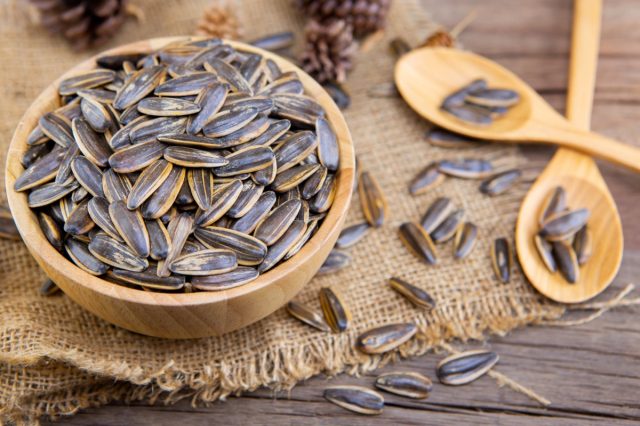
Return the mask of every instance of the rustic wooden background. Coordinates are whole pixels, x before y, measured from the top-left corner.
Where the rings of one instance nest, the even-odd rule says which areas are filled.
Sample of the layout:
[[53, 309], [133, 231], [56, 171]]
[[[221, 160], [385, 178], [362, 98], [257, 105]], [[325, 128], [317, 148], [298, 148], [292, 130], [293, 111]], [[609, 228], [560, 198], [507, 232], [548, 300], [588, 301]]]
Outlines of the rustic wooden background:
[[[140, 424], [224, 424], [228, 426], [254, 424], [288, 424], [303, 425], [332, 424], [367, 425], [375, 421], [387, 424], [526, 424], [541, 422], [547, 425], [572, 425], [578, 422], [637, 424], [640, 420], [640, 307], [616, 309], [588, 325], [567, 328], [547, 327], [528, 327], [504, 337], [492, 337], [485, 343], [501, 355], [498, 370], [553, 401], [548, 409], [507, 388], [499, 388], [493, 379], [485, 377], [468, 386], [455, 388], [436, 384], [428, 400], [418, 402], [386, 395], [387, 405], [383, 415], [375, 419], [352, 414], [323, 400], [322, 392], [327, 383], [327, 378], [316, 378], [299, 385], [289, 394], [273, 395], [268, 389], [215, 404], [208, 408], [192, 408], [187, 400], [173, 406], [117, 405], [87, 410], [58, 423], [102, 425]], [[421, 0], [436, 20], [451, 27], [474, 7], [478, 7], [478, 18], [460, 37], [465, 46], [502, 63], [531, 84], [556, 108], [563, 111], [570, 40], [571, 0]], [[606, 0], [604, 6], [603, 31], [592, 128], [609, 136], [640, 146], [640, 10], [637, 0]], [[640, 176], [607, 164], [600, 164], [620, 210], [626, 241], [622, 268], [609, 295], [629, 282], [640, 284], [640, 222], [635, 208], [640, 207]], [[385, 368], [421, 372], [434, 377], [434, 367], [441, 355], [429, 354]], [[372, 384], [374, 375], [360, 378], [343, 376], [331, 379], [330, 384]], [[526, 147], [525, 152], [533, 159], [544, 159], [550, 156], [552, 149]]]

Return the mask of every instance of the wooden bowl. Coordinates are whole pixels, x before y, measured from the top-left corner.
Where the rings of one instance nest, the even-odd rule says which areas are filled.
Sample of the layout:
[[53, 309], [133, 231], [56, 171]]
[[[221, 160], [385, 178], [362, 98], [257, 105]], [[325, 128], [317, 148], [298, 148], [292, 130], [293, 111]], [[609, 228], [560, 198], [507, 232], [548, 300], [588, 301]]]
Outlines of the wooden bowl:
[[[105, 320], [129, 330], [147, 335], [168, 338], [194, 338], [222, 334], [246, 326], [267, 316], [289, 301], [315, 274], [333, 247], [342, 227], [350, 203], [354, 176], [354, 152], [350, 134], [341, 112], [323, 88], [304, 72], [286, 60], [269, 52], [238, 42], [227, 42], [235, 47], [258, 53], [273, 60], [285, 71], [296, 71], [308, 94], [316, 99], [324, 108], [338, 138], [340, 150], [340, 167], [336, 176], [337, 188], [334, 202], [318, 231], [296, 255], [246, 285], [224, 291], [173, 294], [138, 290], [120, 286], [87, 273], [65, 258], [49, 244], [39, 226], [36, 216], [28, 206], [26, 194], [14, 191], [14, 182], [23, 171], [20, 160], [27, 148], [26, 140], [29, 133], [36, 125], [41, 114], [59, 107], [58, 82], [74, 72], [95, 67], [96, 56], [78, 65], [47, 87], [27, 110], [18, 125], [10, 145], [6, 168], [6, 190], [12, 214], [22, 237], [32, 255], [50, 278], [73, 300], [94, 314]], [[153, 51], [171, 42], [188, 37], [172, 37], [151, 39], [126, 45], [106, 51], [98, 55]]]

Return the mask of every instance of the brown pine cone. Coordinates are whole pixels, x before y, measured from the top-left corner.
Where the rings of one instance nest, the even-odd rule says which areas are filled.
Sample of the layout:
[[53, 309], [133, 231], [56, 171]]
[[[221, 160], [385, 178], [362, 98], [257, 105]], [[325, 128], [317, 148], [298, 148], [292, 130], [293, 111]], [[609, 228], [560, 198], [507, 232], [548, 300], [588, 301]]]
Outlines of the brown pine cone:
[[200, 35], [230, 39], [239, 39], [241, 35], [240, 25], [236, 15], [228, 5], [223, 5], [216, 2], [204, 10], [203, 16], [198, 24], [196, 33]]
[[355, 36], [360, 37], [383, 28], [386, 22], [386, 17], [392, 0], [298, 0], [298, 4], [308, 16], [321, 21], [336, 19], [341, 19], [345, 20], [352, 25]]
[[124, 22], [128, 14], [126, 8], [127, 0], [29, 0], [38, 12], [40, 24], [52, 32], [62, 34], [71, 44], [74, 49], [81, 50], [99, 45], [115, 34]]
[[303, 69], [321, 83], [334, 80], [341, 83], [345, 81], [347, 72], [352, 68], [352, 62], [357, 49], [357, 44], [354, 40], [351, 26], [345, 20], [334, 20], [325, 24], [311, 18], [305, 28], [305, 47], [300, 59], [301, 65]]

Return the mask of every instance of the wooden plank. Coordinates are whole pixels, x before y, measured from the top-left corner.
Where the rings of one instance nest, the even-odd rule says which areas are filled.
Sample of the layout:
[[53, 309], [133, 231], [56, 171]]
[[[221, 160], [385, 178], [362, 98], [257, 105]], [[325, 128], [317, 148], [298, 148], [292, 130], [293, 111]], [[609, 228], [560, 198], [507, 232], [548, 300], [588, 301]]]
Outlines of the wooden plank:
[[[499, 388], [493, 379], [485, 377], [468, 386], [456, 388], [435, 384], [433, 393], [427, 401], [417, 402], [386, 395], [388, 406], [379, 420], [391, 424], [529, 424], [536, 422], [552, 425], [573, 425], [577, 423], [637, 424], [640, 420], [640, 373], [637, 367], [640, 360], [640, 337], [639, 306], [613, 310], [592, 323], [569, 328], [533, 326], [518, 330], [504, 337], [490, 337], [485, 344], [501, 355], [498, 370], [551, 400], [552, 406], [544, 409], [526, 397], [507, 388]], [[520, 75], [542, 93], [551, 104], [560, 111], [564, 109], [571, 15], [571, 0], [487, 0], [480, 2], [469, 0], [421, 0], [435, 19], [450, 28], [475, 6], [479, 7], [479, 17], [460, 37], [465, 47], [494, 58]], [[372, 384], [373, 374], [360, 378], [341, 376], [328, 380], [322, 377], [311, 379], [291, 391], [274, 396], [270, 390], [260, 390], [246, 396], [193, 409], [187, 400], [173, 406], [115, 405], [84, 411], [62, 423], [116, 425], [125, 422], [131, 424], [181, 424], [224, 423], [228, 425], [264, 424], [286, 424], [307, 425], [330, 424], [369, 425], [372, 419], [349, 413], [322, 400], [322, 390], [329, 384]], [[617, 0], [604, 3], [603, 35], [593, 121], [593, 129], [626, 142], [640, 145], [638, 136], [640, 81], [640, 61], [635, 57], [640, 40], [640, 30], [637, 24], [640, 12], [634, 0]], [[623, 267], [614, 285], [603, 297], [610, 296], [640, 274], [640, 229], [635, 210], [640, 204], [640, 186], [636, 175], [612, 166], [600, 163], [603, 173], [618, 204], [626, 237]], [[444, 354], [431, 354], [403, 361], [382, 370], [420, 371], [434, 378], [434, 366]], [[553, 149], [530, 146], [523, 151], [532, 161], [548, 159]], [[469, 343], [458, 348], [481, 346]]]

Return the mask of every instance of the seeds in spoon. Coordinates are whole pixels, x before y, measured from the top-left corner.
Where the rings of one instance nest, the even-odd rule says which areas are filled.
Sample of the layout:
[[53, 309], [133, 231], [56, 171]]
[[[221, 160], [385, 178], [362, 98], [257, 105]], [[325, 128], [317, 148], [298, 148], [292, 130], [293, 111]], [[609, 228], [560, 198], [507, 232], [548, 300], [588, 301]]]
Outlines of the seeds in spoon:
[[564, 241], [554, 241], [552, 244], [554, 257], [558, 266], [559, 270], [565, 279], [570, 283], [576, 283], [579, 278], [579, 263], [576, 254], [571, 245]]

